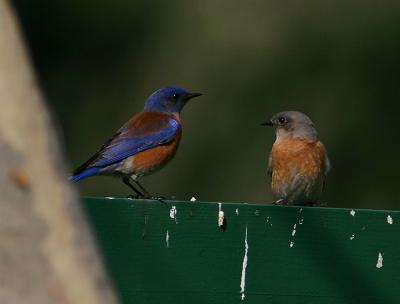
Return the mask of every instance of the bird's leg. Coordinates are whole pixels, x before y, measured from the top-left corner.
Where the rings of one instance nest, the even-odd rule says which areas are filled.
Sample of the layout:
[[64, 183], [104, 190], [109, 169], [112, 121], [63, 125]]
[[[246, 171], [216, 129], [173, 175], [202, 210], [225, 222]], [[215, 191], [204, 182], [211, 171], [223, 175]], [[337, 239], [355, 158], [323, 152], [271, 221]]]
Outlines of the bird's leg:
[[138, 180], [134, 180], [134, 181], [139, 188], [141, 190], [145, 197], [150, 198], [152, 197], [148, 191], [140, 184]]
[[135, 197], [138, 198], [144, 197], [144, 194], [135, 188], [130, 182], [130, 177], [128, 176], [126, 176], [122, 178], [123, 183], [125, 184], [135, 192], [137, 196]]
[[145, 195], [147, 197], [152, 199], [161, 201], [166, 198], [159, 196], [153, 196], [140, 184], [138, 180], [134, 180], [137, 185], [142, 191]]

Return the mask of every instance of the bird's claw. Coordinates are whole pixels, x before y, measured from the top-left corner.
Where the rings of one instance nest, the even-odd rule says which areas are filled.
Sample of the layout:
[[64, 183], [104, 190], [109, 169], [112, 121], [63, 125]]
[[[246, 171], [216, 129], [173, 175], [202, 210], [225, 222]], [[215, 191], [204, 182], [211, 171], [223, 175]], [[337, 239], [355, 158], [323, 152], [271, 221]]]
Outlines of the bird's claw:
[[136, 198], [142, 199], [155, 200], [162, 201], [166, 199], [166, 197], [162, 196], [156, 196], [148, 194], [145, 194], [141, 196], [137, 196]]
[[152, 197], [148, 197], [153, 200], [162, 201], [166, 199], [166, 197], [162, 196], [150, 196]]
[[127, 198], [132, 199], [141, 199], [146, 198], [142, 195], [133, 195], [131, 194], [127, 196]]
[[285, 203], [284, 199], [279, 199], [277, 200], [271, 204], [275, 205], [285, 205]]
[[127, 198], [132, 199], [143, 199], [154, 200], [161, 201], [161, 202], [167, 199], [166, 197], [162, 196], [154, 196], [149, 194], [139, 195], [140, 194], [134, 195], [131, 194], [127, 196]]

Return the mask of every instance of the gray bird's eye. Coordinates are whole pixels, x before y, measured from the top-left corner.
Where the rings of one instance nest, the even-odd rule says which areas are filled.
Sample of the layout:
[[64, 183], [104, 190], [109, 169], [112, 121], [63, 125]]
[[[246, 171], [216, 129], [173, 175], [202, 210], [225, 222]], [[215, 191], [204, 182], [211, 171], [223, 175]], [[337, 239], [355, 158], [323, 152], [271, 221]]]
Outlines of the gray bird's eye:
[[278, 121], [280, 125], [282, 125], [286, 123], [287, 121], [285, 117], [279, 117]]

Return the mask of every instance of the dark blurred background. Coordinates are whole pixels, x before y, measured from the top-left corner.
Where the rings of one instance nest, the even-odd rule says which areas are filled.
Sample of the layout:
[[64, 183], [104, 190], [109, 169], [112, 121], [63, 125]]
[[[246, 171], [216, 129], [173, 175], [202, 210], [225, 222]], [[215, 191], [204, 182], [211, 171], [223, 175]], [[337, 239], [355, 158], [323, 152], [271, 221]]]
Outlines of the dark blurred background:
[[[392, 1], [240, 1], [154, 1], [102, 0], [94, 1], [14, 0], [14, 4], [22, 23], [41, 86], [59, 124], [71, 170], [87, 159], [107, 138], [135, 113], [141, 110], [148, 95], [158, 88], [169, 85], [183, 86], [190, 90], [203, 92], [204, 96], [191, 102], [183, 111], [184, 133], [180, 148], [175, 159], [163, 170], [143, 180], [143, 184], [153, 192], [182, 199], [194, 196], [201, 200], [247, 202], [271, 202], [270, 181], [266, 176], [267, 156], [274, 139], [273, 131], [259, 126], [260, 122], [282, 110], [298, 110], [307, 113], [313, 120], [329, 152], [332, 166], [323, 200], [331, 207], [399, 208], [400, 204], [398, 120], [400, 93], [400, 2]], [[82, 195], [99, 196], [126, 196], [130, 190], [118, 180], [104, 177], [94, 177], [79, 184]]]

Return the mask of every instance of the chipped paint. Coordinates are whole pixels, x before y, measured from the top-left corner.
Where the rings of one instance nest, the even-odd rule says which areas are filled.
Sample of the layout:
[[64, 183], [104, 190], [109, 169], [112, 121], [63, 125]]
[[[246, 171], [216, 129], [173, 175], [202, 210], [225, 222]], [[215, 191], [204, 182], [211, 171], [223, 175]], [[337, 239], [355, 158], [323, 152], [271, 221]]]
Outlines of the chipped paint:
[[224, 223], [224, 211], [222, 211], [222, 203], [217, 204], [219, 205], [218, 220], [218, 225], [219, 227], [223, 227]]
[[355, 234], [354, 233], [348, 238], [351, 240], [353, 240], [355, 238]]
[[271, 227], [272, 227], [272, 223], [270, 222], [271, 218], [270, 216], [267, 216], [266, 221], [268, 226], [269, 225]]
[[166, 243], [166, 248], [169, 248], [169, 241], [170, 237], [168, 229], [166, 232], [166, 239], [165, 237]]
[[304, 218], [299, 219], [299, 223], [298, 221], [299, 225], [302, 225], [304, 221]]
[[245, 251], [242, 266], [241, 280], [240, 284], [240, 288], [241, 300], [243, 301], [245, 297], [245, 290], [246, 276], [246, 272], [248, 260], [248, 250], [249, 248], [247, 239], [248, 231], [247, 226], [246, 224], [245, 241]]
[[175, 219], [176, 222], [176, 218], [177, 212], [176, 206], [172, 206], [170, 210], [170, 214], [169, 215], [171, 219]]
[[238, 217], [239, 214], [239, 210], [240, 209], [236, 208], [235, 212]]
[[351, 210], [350, 213], [350, 215], [354, 217], [356, 212], [354, 211], [356, 210]]
[[296, 230], [297, 224], [294, 224], [292, 234], [291, 234], [293, 238], [295, 236], [296, 232]]
[[378, 254], [378, 257], [376, 267], [377, 268], [379, 269], [383, 267], [383, 255], [380, 251]]
[[221, 227], [224, 225], [224, 211], [219, 211], [218, 216], [218, 226]]
[[[294, 245], [295, 244], [294, 241], [297, 230], [296, 231], [297, 225], [298, 224], [294, 224], [293, 227], [293, 229], [291, 233], [291, 240], [289, 244], [289, 245], [291, 249]], [[300, 223], [300, 220], [299, 221]]]
[[197, 200], [194, 196], [189, 200], [192, 202], [196, 202]]
[[393, 224], [393, 220], [391, 216], [389, 214], [387, 217], [387, 223], [391, 225]]

